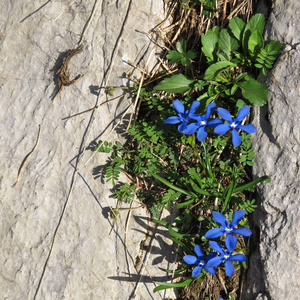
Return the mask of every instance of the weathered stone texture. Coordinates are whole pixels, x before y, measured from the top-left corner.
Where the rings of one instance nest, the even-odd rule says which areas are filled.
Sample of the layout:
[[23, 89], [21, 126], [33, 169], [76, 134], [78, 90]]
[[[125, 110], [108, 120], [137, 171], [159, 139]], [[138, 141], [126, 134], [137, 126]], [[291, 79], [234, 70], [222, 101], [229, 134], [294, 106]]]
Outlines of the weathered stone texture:
[[[165, 242], [155, 244], [155, 254], [147, 253], [148, 258], [145, 262], [148, 272], [143, 268], [140, 273], [146, 277], [141, 277], [134, 268], [136, 257], [144, 255], [140, 250], [140, 243], [146, 239], [146, 234], [156, 234], [145, 210], [122, 211], [116, 223], [108, 218], [109, 206], [116, 207], [117, 203], [110, 196], [110, 188], [100, 176], [95, 183], [90, 173], [96, 167], [105, 164], [108, 156], [85, 149], [92, 142], [101, 139], [122, 140], [122, 136], [110, 132], [132, 101], [124, 97], [100, 106], [111, 97], [105, 94], [104, 89], [96, 90], [97, 86], [112, 86], [129, 85], [130, 81], [123, 76], [130, 69], [126, 61], [137, 63], [149, 45], [149, 38], [141, 32], [147, 32], [164, 19], [163, 0], [142, 1], [98, 1], [28, 1], [7, 0], [0, 2], [0, 131], [1, 152], [0, 157], [0, 298], [9, 300], [29, 299], [131, 299], [136, 295], [135, 299], [162, 299], [162, 293], [152, 294], [154, 285], [151, 277], [164, 281], [168, 277], [157, 267], [167, 267], [172, 261], [171, 247]], [[72, 58], [69, 65], [71, 80], [79, 74], [85, 74], [81, 80], [63, 89], [59, 97], [54, 98], [57, 91], [57, 72], [68, 50], [76, 48], [83, 40], [83, 51]], [[26, 156], [33, 149], [37, 136], [41, 125], [39, 142], [35, 150], [28, 159], [17, 184], [13, 186], [17, 178], [18, 169]], [[65, 118], [92, 108], [99, 105], [96, 109], [67, 120]], [[154, 46], [152, 43], [144, 58], [144, 66]], [[155, 265], [156, 258], [161, 258], [161, 264]], [[157, 232], [159, 236], [163, 239], [164, 232]], [[116, 96], [123, 91], [115, 91]], [[126, 221], [129, 211], [131, 217]], [[151, 66], [156, 62], [152, 58]]]
[[300, 267], [300, 219], [299, 197], [300, 193], [300, 172], [299, 168], [300, 152], [300, 78], [299, 74], [300, 66], [300, 2], [296, 0], [274, 1], [267, 27], [266, 36], [268, 40], [278, 40], [284, 44], [283, 52], [276, 65], [267, 78], [269, 93], [268, 106], [256, 109], [254, 121], [258, 128], [258, 132], [253, 139], [253, 144], [256, 155], [256, 159], [253, 172], [255, 176], [270, 175], [271, 183], [259, 185], [258, 191], [261, 201], [261, 206], [259, 211], [255, 213], [254, 220], [260, 232], [258, 236], [259, 250], [251, 256], [250, 271], [248, 275], [245, 299], [262, 299], [263, 295], [258, 295], [259, 291], [264, 294], [265, 299], [278, 300], [284, 299], [295, 300], [300, 299], [300, 285], [299, 281]]

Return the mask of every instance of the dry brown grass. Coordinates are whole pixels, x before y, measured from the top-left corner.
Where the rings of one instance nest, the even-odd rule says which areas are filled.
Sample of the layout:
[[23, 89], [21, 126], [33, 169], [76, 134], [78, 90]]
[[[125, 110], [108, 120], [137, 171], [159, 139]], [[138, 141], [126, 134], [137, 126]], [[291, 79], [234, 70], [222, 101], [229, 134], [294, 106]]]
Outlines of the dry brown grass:
[[185, 39], [188, 43], [191, 39], [193, 42], [193, 49], [198, 44], [202, 33], [207, 33], [207, 30], [215, 26], [222, 28], [227, 25], [230, 19], [236, 16], [241, 17], [244, 21], [248, 21], [252, 13], [253, 0], [218, 0], [215, 7], [216, 11], [215, 14], [211, 13], [210, 16], [206, 16], [202, 15], [203, 10], [203, 6], [198, 4], [191, 4], [189, 9], [182, 6], [178, 0], [171, 0], [168, 2], [169, 10], [169, 15], [171, 24], [161, 29], [162, 33], [164, 33], [165, 38], [164, 40], [166, 45], [171, 48], [175, 48], [176, 40]]

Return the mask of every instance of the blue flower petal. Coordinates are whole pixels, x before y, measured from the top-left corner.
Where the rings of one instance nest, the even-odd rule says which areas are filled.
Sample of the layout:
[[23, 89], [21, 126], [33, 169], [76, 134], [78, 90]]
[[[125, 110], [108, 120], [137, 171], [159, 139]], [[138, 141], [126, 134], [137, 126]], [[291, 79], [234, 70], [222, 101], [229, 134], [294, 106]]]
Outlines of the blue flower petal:
[[234, 255], [230, 257], [230, 260], [234, 261], [245, 262], [246, 260], [246, 256], [242, 254], [237, 254], [235, 255]]
[[237, 121], [241, 122], [249, 113], [250, 112], [250, 108], [249, 106], [245, 106], [240, 109], [236, 118], [236, 122]]
[[209, 241], [209, 243], [212, 249], [217, 251], [223, 255], [225, 254], [223, 247], [218, 243], [214, 241]]
[[198, 107], [199, 107], [200, 103], [200, 102], [196, 100], [192, 102], [189, 112], [189, 116], [191, 114], [194, 114]]
[[213, 258], [207, 262], [206, 266], [209, 267], [218, 267], [216, 266], [220, 265], [223, 260], [224, 259], [220, 256], [216, 256], [218, 257]]
[[228, 110], [227, 110], [223, 108], [217, 108], [218, 112], [221, 117], [222, 118], [227, 121], [231, 123], [233, 121], [231, 115]]
[[206, 111], [206, 113], [205, 118], [207, 119], [211, 116], [213, 112], [216, 107], [216, 104], [215, 103], [211, 103], [207, 106]]
[[[235, 147], [241, 146], [240, 145], [242, 141], [241, 137], [239, 135], [237, 130], [235, 129], [233, 129], [232, 132], [232, 142]], [[222, 126], [221, 124], [220, 126]]]
[[238, 234], [244, 236], [249, 236], [253, 233], [252, 232], [249, 228], [245, 227], [242, 228], [236, 229], [235, 229], [232, 231], [236, 234]]
[[217, 256], [217, 253], [215, 252], [210, 252], [212, 253], [208, 254], [204, 260], [206, 261], [204, 262], [207, 262], [211, 259]]
[[219, 300], [224, 300], [224, 299], [220, 297], [221, 298], [216, 299]]
[[226, 123], [227, 124], [222, 124], [217, 126], [214, 130], [215, 133], [221, 135], [226, 134], [224, 133], [228, 133], [226, 132], [231, 129], [230, 125]]
[[239, 128], [240, 129], [243, 131], [245, 131], [247, 133], [251, 134], [256, 132], [257, 131], [256, 127], [252, 124], [248, 124], [244, 125], [240, 125]]
[[215, 127], [224, 123], [223, 122], [220, 118], [215, 118], [213, 119], [208, 121], [207, 124], [207, 125], [211, 127]]
[[201, 126], [203, 127], [200, 127], [197, 133], [197, 139], [201, 142], [202, 142], [206, 139], [207, 135], [207, 132], [205, 126]]
[[186, 126], [188, 127], [182, 132], [185, 134], [189, 135], [195, 133], [199, 127], [200, 126], [196, 123], [192, 123]]
[[198, 258], [192, 255], [186, 255], [183, 257], [183, 261], [184, 260], [186, 264], [195, 264], [197, 262]]
[[183, 123], [178, 126], [178, 130], [179, 132], [183, 132], [187, 127], [187, 122], [181, 122]]
[[212, 228], [214, 229], [210, 229], [205, 235], [205, 238], [209, 239], [218, 237], [222, 235], [223, 233], [224, 235], [224, 231], [220, 230], [222, 229], [216, 228]]
[[245, 215], [245, 211], [243, 210], [239, 210], [235, 212], [233, 217], [232, 224], [233, 227], [238, 225], [238, 224], [242, 219]]
[[230, 253], [234, 251], [235, 248], [237, 243], [237, 239], [234, 235], [230, 234], [228, 234], [225, 239], [225, 242], [226, 246]]
[[202, 118], [200, 114], [190, 114], [188, 115], [189, 119], [196, 120], [197, 121], [202, 120]]
[[221, 213], [214, 211], [213, 210], [212, 214], [215, 221], [220, 224], [224, 227], [228, 226], [227, 225], [227, 221], [225, 216]]
[[192, 275], [194, 278], [199, 276], [201, 274], [202, 266], [197, 266], [193, 269], [192, 274]]
[[164, 124], [176, 124], [181, 122], [181, 119], [177, 116], [172, 116], [168, 118], [164, 121]]
[[173, 103], [173, 105], [175, 109], [178, 113], [185, 113], [184, 105], [183, 105], [181, 101], [177, 100], [174, 100]]
[[233, 265], [230, 261], [226, 261], [225, 264], [225, 271], [227, 275], [227, 276], [231, 277], [234, 273], [235, 270]]
[[216, 273], [215, 269], [212, 267], [210, 267], [206, 265], [204, 267], [206, 271], [213, 275], [217, 274]]
[[198, 257], [203, 257], [204, 255], [200, 246], [199, 245], [195, 245], [194, 250], [194, 251]]

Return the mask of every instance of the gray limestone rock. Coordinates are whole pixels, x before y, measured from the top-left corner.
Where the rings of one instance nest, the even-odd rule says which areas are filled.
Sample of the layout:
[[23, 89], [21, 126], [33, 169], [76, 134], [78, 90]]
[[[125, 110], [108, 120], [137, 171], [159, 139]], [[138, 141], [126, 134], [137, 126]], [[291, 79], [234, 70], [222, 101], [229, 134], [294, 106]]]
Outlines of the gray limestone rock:
[[[1, 132], [0, 175], [0, 299], [14, 300], [25, 299], [160, 299], [171, 296], [170, 292], [153, 294], [154, 280], [166, 281], [169, 276], [158, 268], [171, 267], [175, 256], [163, 230], [159, 231], [150, 221], [148, 213], [144, 209], [122, 211], [115, 222], [108, 217], [110, 208], [119, 205], [111, 197], [110, 187], [98, 173], [108, 158], [105, 154], [91, 151], [92, 143], [100, 140], [123, 141], [124, 124], [132, 110], [132, 99], [122, 95], [122, 90], [115, 90], [115, 96], [122, 96], [113, 101], [104, 91], [105, 86], [130, 86], [130, 81], [126, 76], [132, 69], [127, 62], [150, 68], [155, 66], [154, 52], [159, 50], [150, 43], [146, 34], [164, 19], [164, 5], [162, 0], [92, 1], [24, 1], [9, 0], [0, 2], [0, 128]], [[71, 58], [68, 67], [70, 80], [84, 74], [80, 80], [68, 86], [64, 86], [58, 96], [59, 86], [57, 73], [70, 49], [75, 49], [82, 43], [82, 51]], [[20, 175], [18, 183], [14, 185], [19, 169]], [[145, 241], [149, 247], [140, 247]]]
[[259, 245], [251, 256], [245, 291], [243, 299], [263, 299], [280, 300], [284, 299], [295, 300], [300, 299], [300, 285], [299, 281], [300, 267], [300, 217], [299, 199], [300, 189], [300, 172], [299, 168], [300, 152], [300, 73], [300, 51], [299, 47], [300, 39], [300, 2], [296, 0], [278, 0], [273, 2], [273, 6], [267, 27], [266, 36], [268, 40], [278, 40], [284, 44], [284, 50], [275, 67], [266, 79], [269, 92], [268, 106], [255, 109], [254, 122], [259, 130], [253, 139], [253, 146], [256, 153], [256, 158], [253, 171], [255, 176], [269, 175], [272, 181], [268, 184], [262, 183], [258, 188], [258, 193], [260, 200], [260, 209], [254, 215], [256, 241]]

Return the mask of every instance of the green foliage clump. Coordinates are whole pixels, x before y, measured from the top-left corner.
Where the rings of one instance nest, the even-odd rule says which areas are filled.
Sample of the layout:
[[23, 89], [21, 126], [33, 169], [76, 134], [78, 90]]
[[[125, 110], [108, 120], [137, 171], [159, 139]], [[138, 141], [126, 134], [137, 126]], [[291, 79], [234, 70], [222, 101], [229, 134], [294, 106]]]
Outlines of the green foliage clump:
[[[198, 48], [203, 53], [199, 55], [194, 49], [188, 50], [187, 42], [183, 40], [176, 43], [176, 50], [171, 50], [167, 56], [170, 64], [183, 65], [184, 74], [175, 74], [152, 87], [139, 89], [140, 111], [138, 120], [128, 130], [129, 138], [126, 144], [106, 142], [98, 144], [93, 150], [110, 154], [105, 172], [106, 180], [114, 185], [114, 197], [119, 200], [128, 203], [137, 198], [146, 205], [158, 224], [167, 228], [171, 240], [179, 245], [184, 253], [193, 255], [193, 249], [196, 243], [207, 241], [203, 235], [206, 231], [216, 226], [210, 215], [212, 210], [217, 210], [226, 215], [228, 220], [232, 220], [234, 213], [241, 208], [249, 215], [257, 208], [253, 193], [256, 185], [269, 179], [267, 175], [252, 180], [249, 170], [253, 164], [254, 155], [249, 134], [242, 132], [242, 143], [239, 148], [233, 146], [227, 135], [217, 135], [210, 129], [210, 137], [201, 143], [197, 142], [195, 134], [187, 135], [179, 133], [174, 125], [164, 124], [164, 120], [173, 115], [174, 110], [171, 104], [175, 94], [182, 99], [183, 105], [189, 104], [195, 99], [200, 102], [198, 112], [203, 113], [208, 104], [214, 102], [219, 106], [225, 107], [232, 114], [236, 114], [244, 105], [259, 106], [266, 104], [268, 95], [266, 86], [258, 80], [260, 75], [266, 75], [267, 69], [271, 69], [280, 54], [282, 45], [276, 41], [265, 42], [263, 38], [264, 16], [259, 14], [252, 17], [247, 24], [242, 19], [235, 17], [230, 20], [227, 28], [214, 27], [201, 36], [201, 43]], [[173, 224], [163, 220], [159, 220], [162, 210], [174, 204], [180, 213]], [[177, 283], [157, 283], [156, 291], [168, 288], [185, 286], [194, 280], [190, 278]], [[209, 13], [214, 12], [215, 1], [203, 0], [181, 1], [185, 4], [202, 2]], [[121, 171], [131, 179], [131, 183], [125, 183], [120, 180]], [[183, 274], [189, 267], [182, 265], [174, 273]], [[242, 239], [237, 246], [238, 250], [246, 252]], [[197, 278], [198, 282], [203, 282], [207, 276], [205, 272]], [[239, 225], [249, 226], [248, 219], [244, 218]], [[190, 68], [196, 64], [200, 72], [192, 72]], [[199, 56], [199, 61], [192, 61]]]
[[[180, 93], [189, 92], [190, 94], [196, 90], [199, 94], [198, 100], [204, 99], [208, 102], [216, 101], [219, 97], [234, 102], [241, 98], [248, 104], [260, 106], [266, 104], [268, 95], [266, 86], [258, 81], [256, 77], [260, 69], [262, 74], [266, 75], [266, 69], [271, 68], [281, 52], [282, 45], [277, 41], [272, 41], [265, 45], [262, 35], [264, 28], [264, 17], [261, 13], [252, 17], [247, 24], [241, 19], [237, 17], [231, 19], [228, 28], [224, 28], [220, 30], [217, 26], [207, 31], [206, 35], [201, 35], [202, 51], [206, 59], [207, 67], [204, 74], [192, 79], [187, 76], [182, 74], [178, 74], [166, 79], [160, 84], [155, 87], [153, 91], [165, 91], [169, 93]], [[174, 50], [169, 52], [168, 56], [173, 64], [181, 59], [179, 52], [175, 55]], [[181, 44], [186, 44], [181, 41]], [[188, 64], [181, 64], [185, 66]]]

